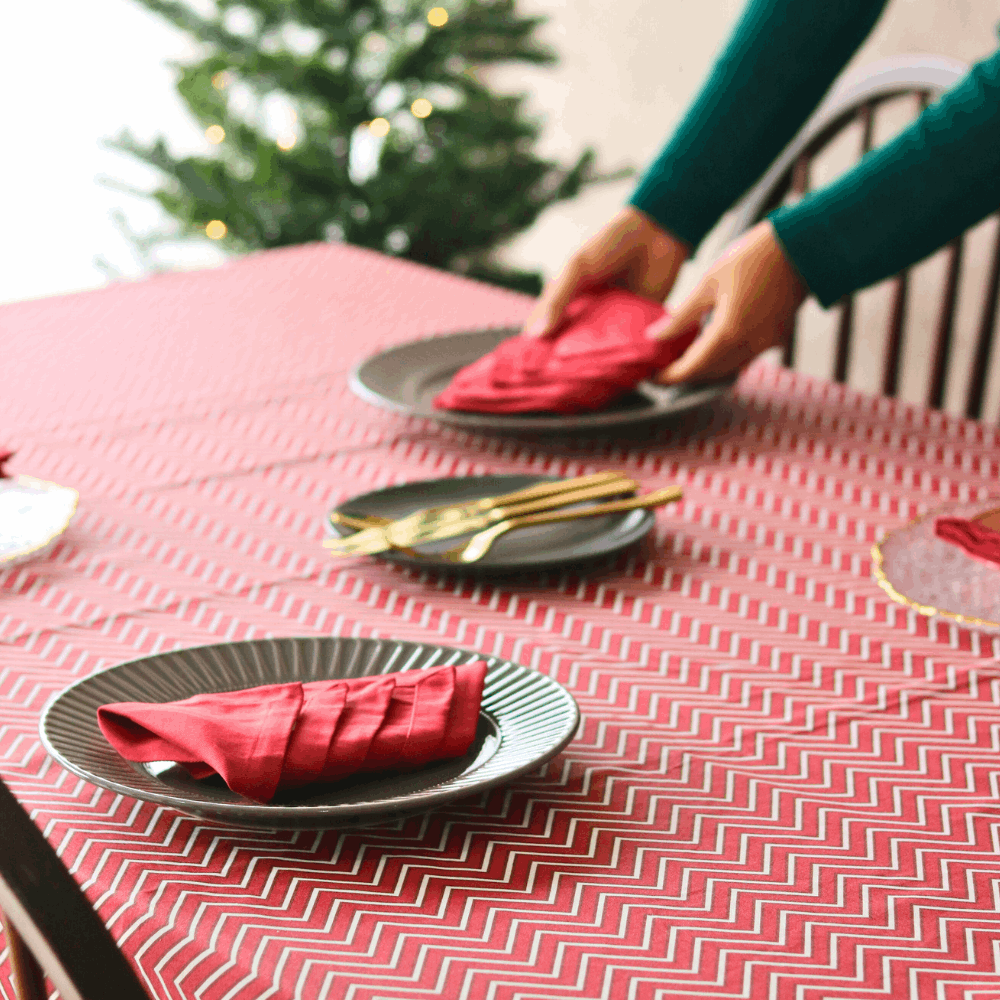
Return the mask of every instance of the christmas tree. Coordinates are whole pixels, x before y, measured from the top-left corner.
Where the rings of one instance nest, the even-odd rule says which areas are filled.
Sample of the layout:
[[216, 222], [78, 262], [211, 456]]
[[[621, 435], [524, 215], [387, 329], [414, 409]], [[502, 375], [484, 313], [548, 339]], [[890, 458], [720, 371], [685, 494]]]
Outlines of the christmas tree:
[[515, 0], [446, 0], [444, 7], [406, 0], [220, 0], [211, 15], [177, 0], [138, 0], [197, 40], [205, 57], [179, 68], [178, 91], [206, 132], [205, 155], [174, 157], [161, 137], [146, 146], [124, 131], [112, 144], [158, 169], [165, 181], [151, 194], [177, 223], [181, 234], [207, 236], [234, 252], [320, 240], [341, 240], [530, 292], [540, 289], [539, 275], [500, 267], [491, 251], [530, 224], [551, 203], [574, 196], [584, 184], [601, 179], [592, 173], [594, 153], [587, 148], [571, 166], [533, 155], [541, 125], [524, 111], [525, 95], [494, 93], [487, 80], [489, 67], [508, 62], [553, 63], [556, 54], [533, 38], [543, 19], [518, 15]]

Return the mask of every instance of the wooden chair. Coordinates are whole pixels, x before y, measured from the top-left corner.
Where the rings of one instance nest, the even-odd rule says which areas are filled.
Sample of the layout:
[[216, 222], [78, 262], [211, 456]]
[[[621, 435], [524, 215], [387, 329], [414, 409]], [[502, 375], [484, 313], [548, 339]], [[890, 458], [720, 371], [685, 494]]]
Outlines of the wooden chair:
[[[723, 237], [727, 242], [752, 227], [772, 210], [810, 190], [811, 173], [818, 156], [849, 128], [860, 129], [860, 154], [871, 150], [877, 110], [887, 102], [905, 95], [914, 96], [912, 117], [965, 75], [968, 67], [955, 61], [931, 56], [897, 57], [842, 76], [814, 114], [762, 178], [737, 206]], [[965, 233], [952, 241], [945, 252], [945, 275], [933, 333], [925, 403], [941, 409], [955, 350], [955, 320], [960, 276], [967, 261]], [[964, 406], [966, 416], [981, 418], [996, 321], [1000, 275], [1000, 229], [999, 225], [986, 272], [972, 350]], [[884, 395], [896, 396], [900, 388], [900, 366], [912, 289], [909, 269], [888, 280], [891, 287], [884, 364], [879, 387]], [[840, 302], [832, 374], [836, 381], [847, 382], [855, 339], [856, 296], [847, 296]], [[794, 331], [783, 355], [786, 366], [796, 367], [796, 335]]]
[[46, 1000], [45, 974], [64, 1000], [150, 1000], [147, 993], [84, 895], [59, 858], [7, 787], [0, 781], [0, 908], [17, 1000]]

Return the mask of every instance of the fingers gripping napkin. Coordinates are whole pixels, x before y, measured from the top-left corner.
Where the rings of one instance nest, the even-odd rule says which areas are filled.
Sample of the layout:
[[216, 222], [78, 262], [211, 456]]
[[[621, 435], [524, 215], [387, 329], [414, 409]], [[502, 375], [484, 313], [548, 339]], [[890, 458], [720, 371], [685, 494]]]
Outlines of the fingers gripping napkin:
[[577, 297], [568, 308], [562, 325], [551, 338], [514, 337], [502, 342], [498, 348], [456, 373], [450, 385], [433, 400], [437, 409], [505, 413], [540, 411], [567, 413], [599, 410], [681, 356], [698, 331], [671, 340], [657, 340], [647, 335], [647, 328], [667, 315], [660, 304], [623, 290], [612, 289]]
[[126, 759], [139, 762], [170, 760], [183, 764], [197, 779], [219, 773], [234, 792], [267, 803], [278, 790], [337, 780], [358, 772], [415, 768], [466, 753], [474, 740], [487, 667], [482, 661], [371, 677], [269, 685], [238, 691], [198, 695], [184, 700], [158, 704], [130, 702], [100, 706], [97, 721], [108, 742]]

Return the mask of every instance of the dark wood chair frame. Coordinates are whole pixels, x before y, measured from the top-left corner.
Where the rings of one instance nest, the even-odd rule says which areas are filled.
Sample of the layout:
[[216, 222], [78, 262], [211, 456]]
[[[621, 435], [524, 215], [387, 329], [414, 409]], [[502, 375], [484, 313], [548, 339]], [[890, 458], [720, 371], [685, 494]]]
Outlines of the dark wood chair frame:
[[[855, 120], [861, 124], [863, 154], [872, 148], [874, 114], [878, 104], [897, 97], [915, 94], [923, 108], [967, 73], [966, 65], [936, 56], [905, 56], [864, 67], [839, 79], [818, 109], [759, 182], [738, 205], [726, 236], [727, 242], [749, 229], [792, 195], [800, 196], [808, 190], [810, 165], [818, 153]], [[954, 319], [964, 248], [964, 233], [947, 244], [946, 278], [935, 330], [927, 404], [935, 408], [942, 407], [953, 343]], [[981, 418], [987, 373], [997, 319], [998, 291], [1000, 284], [1000, 230], [999, 226], [988, 271], [985, 299], [981, 310], [965, 410], [967, 417]], [[881, 388], [883, 395], [896, 396], [905, 322], [909, 273], [908, 268], [893, 277], [886, 361]], [[838, 383], [847, 381], [854, 320], [853, 296], [841, 299], [833, 376]], [[793, 368], [795, 359], [795, 336], [794, 329], [784, 351], [784, 364]]]
[[45, 974], [65, 1000], [149, 1000], [149, 996], [85, 896], [54, 851], [8, 788], [0, 781], [0, 914], [8, 948], [15, 994], [18, 1000], [46, 1000]]

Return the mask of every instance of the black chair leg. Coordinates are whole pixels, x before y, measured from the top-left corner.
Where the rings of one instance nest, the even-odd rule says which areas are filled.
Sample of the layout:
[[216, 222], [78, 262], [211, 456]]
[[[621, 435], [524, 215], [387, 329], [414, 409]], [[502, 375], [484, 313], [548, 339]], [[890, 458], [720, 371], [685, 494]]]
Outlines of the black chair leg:
[[44, 983], [43, 973], [33, 954], [29, 950], [9, 919], [0, 911], [0, 918], [6, 938], [12, 973], [13, 986], [17, 1000], [46, 1000], [48, 995]]

